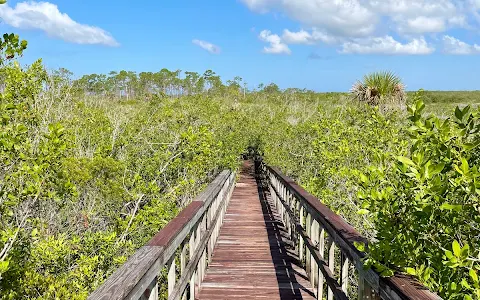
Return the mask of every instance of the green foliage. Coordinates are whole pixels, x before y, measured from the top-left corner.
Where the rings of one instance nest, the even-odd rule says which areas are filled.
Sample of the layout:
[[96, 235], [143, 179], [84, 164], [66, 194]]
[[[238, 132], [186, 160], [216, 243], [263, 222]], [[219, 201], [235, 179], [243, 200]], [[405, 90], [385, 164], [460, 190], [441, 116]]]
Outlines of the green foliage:
[[362, 201], [362, 208], [368, 212], [375, 225], [377, 241], [369, 247], [370, 258], [366, 261], [367, 265], [374, 265], [387, 275], [391, 275], [394, 268], [416, 275], [423, 283], [447, 299], [477, 299], [480, 295], [477, 273], [480, 268], [479, 260], [480, 255], [479, 250], [480, 243], [477, 224], [480, 222], [479, 187], [478, 179], [480, 175], [478, 168], [480, 139], [478, 134], [480, 127], [479, 112], [471, 110], [468, 106], [462, 109], [457, 108], [454, 117], [442, 120], [434, 116], [425, 117], [422, 113], [425, 107], [419, 93], [416, 103], [408, 108], [411, 125], [408, 130], [411, 143], [410, 151], [388, 153], [385, 163], [371, 169], [362, 177], [361, 188], [358, 195]]
[[[182, 79], [181, 70], [137, 73], [126, 71], [87, 75], [72, 81], [72, 73], [65, 69], [47, 72], [39, 60], [25, 69], [8, 60], [21, 54], [27, 45], [14, 35], [5, 35], [2, 42], [0, 75], [3, 81], [0, 105], [0, 299], [84, 299], [133, 253], [163, 227], [223, 169], [237, 169], [241, 157], [262, 157], [270, 164], [280, 167], [352, 224], [372, 241], [366, 264], [374, 267], [385, 277], [397, 270], [416, 276], [429, 287], [448, 299], [479, 299], [479, 204], [479, 113], [468, 106], [456, 109], [455, 116], [444, 120], [434, 116], [424, 117], [425, 104], [418, 100], [408, 109], [410, 128], [404, 131], [407, 121], [400, 112], [388, 113], [379, 108], [349, 103], [345, 93], [318, 94], [308, 90], [290, 89], [283, 91], [275, 84], [260, 85], [258, 91], [248, 92], [240, 76], [224, 83], [211, 69], [202, 74], [187, 71]], [[404, 98], [403, 87], [397, 77], [388, 72], [365, 77], [364, 87], [376, 102], [391, 96]]]
[[178, 98], [158, 98], [149, 102], [131, 100], [122, 104], [94, 96], [72, 98], [70, 72], [61, 69], [48, 75], [39, 61], [24, 70], [16, 62], [1, 68], [4, 79], [4, 89], [0, 96], [1, 121], [0, 146], [0, 161], [2, 172], [0, 181], [0, 299], [53, 299], [83, 299], [135, 251], [144, 244], [170, 220], [224, 168], [236, 169], [241, 155], [248, 144], [248, 135], [243, 134], [248, 126], [245, 113], [232, 109], [233, 102], [202, 96]]

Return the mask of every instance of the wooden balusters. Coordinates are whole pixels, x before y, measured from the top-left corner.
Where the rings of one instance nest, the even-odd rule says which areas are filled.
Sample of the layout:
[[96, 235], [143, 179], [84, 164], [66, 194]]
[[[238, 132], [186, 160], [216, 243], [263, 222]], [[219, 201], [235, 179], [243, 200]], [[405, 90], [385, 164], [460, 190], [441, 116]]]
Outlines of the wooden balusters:
[[[320, 266], [317, 266], [318, 279], [317, 292], [317, 299], [323, 300], [324, 284], [324, 276], [322, 272], [321, 271]], [[319, 229], [320, 232], [319, 237], [319, 252], [323, 259], [324, 258], [325, 252], [325, 230], [322, 226]]]
[[[312, 257], [310, 249], [306, 248], [306, 260], [305, 269], [308, 276], [309, 277], [311, 276], [310, 271], [311, 273], [311, 263]], [[307, 236], [311, 237], [312, 222], [312, 218], [310, 213], [307, 213], [306, 220], [305, 229]]]
[[[316, 261], [313, 256], [313, 253], [311, 257], [310, 272], [310, 280], [312, 287], [315, 287], [317, 276], [318, 271], [317, 270], [318, 267]], [[317, 245], [318, 239], [318, 233], [319, 225], [317, 221], [316, 220], [312, 220], [312, 225], [310, 237], [313, 244], [313, 245]]]
[[173, 255], [167, 265], [168, 267], [168, 295], [171, 296], [175, 287], [176, 279], [176, 272], [175, 255]]
[[[299, 235], [299, 241], [300, 239], [299, 246], [299, 259], [301, 264], [303, 264], [304, 256], [304, 248], [305, 248], [303, 236]], [[302, 227], [304, 227], [305, 220], [304, 211], [304, 206], [300, 204], [300, 211], [299, 222]]]
[[[182, 248], [180, 255], [180, 276], [182, 277], [185, 273], [185, 269], [187, 262], [187, 245], [188, 245], [185, 241], [182, 243], [181, 250]], [[185, 300], [185, 295], [186, 294], [182, 295], [182, 299]]]
[[[327, 245], [328, 253], [328, 264], [329, 268], [333, 275], [334, 273], [335, 275], [335, 245], [333, 240], [330, 236], [328, 239], [328, 247]], [[331, 288], [329, 286], [328, 291], [328, 295], [327, 299], [329, 300], [333, 300], [333, 292]]]
[[348, 258], [342, 251], [341, 253], [341, 263], [340, 282], [342, 289], [345, 293], [346, 294], [348, 294], [348, 290], [349, 270], [349, 262]]
[[[195, 236], [196, 236], [196, 230], [192, 230], [189, 241], [189, 258], [190, 262], [193, 258], [197, 247]], [[195, 298], [195, 279], [197, 272], [194, 270], [190, 278], [189, 287], [190, 285], [190, 300], [194, 300]]]

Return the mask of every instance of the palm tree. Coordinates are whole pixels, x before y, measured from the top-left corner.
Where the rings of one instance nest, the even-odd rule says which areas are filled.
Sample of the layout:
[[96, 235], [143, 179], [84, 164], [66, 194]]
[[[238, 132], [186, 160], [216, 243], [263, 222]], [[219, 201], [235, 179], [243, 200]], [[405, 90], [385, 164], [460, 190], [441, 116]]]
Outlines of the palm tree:
[[372, 105], [376, 106], [380, 104], [385, 104], [390, 102], [394, 102], [400, 104], [404, 104], [406, 100], [405, 86], [399, 77], [391, 72], [385, 71], [383, 72], [375, 72], [365, 75], [362, 81], [358, 81], [352, 86], [351, 92], [354, 96], [354, 98]]

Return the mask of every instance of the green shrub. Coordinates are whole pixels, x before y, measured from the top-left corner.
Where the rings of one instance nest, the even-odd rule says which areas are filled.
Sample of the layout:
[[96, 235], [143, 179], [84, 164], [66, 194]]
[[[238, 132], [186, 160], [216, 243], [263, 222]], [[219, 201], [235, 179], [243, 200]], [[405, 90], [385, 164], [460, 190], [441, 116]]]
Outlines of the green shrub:
[[369, 246], [370, 258], [365, 262], [369, 265], [373, 265], [386, 276], [391, 275], [395, 269], [415, 275], [431, 289], [447, 299], [479, 299], [480, 289], [477, 273], [480, 269], [479, 258], [480, 240], [477, 226], [480, 221], [480, 204], [478, 196], [480, 189], [478, 164], [479, 160], [479, 133], [480, 125], [479, 112], [474, 112], [468, 107], [456, 109], [454, 118], [442, 120], [434, 116], [425, 117], [421, 114], [425, 106], [419, 98], [409, 109], [411, 126], [408, 130], [411, 141], [410, 150], [398, 153], [385, 154], [383, 162], [372, 168], [362, 177], [361, 188], [358, 195], [363, 201], [361, 213], [368, 214], [375, 225], [376, 231], [375, 242]]

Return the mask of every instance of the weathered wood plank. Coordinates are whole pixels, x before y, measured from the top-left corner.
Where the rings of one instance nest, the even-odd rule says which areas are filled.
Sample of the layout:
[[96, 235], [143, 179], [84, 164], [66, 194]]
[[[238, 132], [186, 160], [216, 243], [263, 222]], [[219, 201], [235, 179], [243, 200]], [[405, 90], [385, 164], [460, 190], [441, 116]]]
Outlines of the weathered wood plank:
[[291, 248], [287, 248], [287, 244], [282, 238], [289, 238], [287, 229], [281, 221], [280, 211], [275, 209], [275, 198], [267, 199], [259, 198], [259, 192], [254, 177], [244, 170], [232, 194], [212, 257], [197, 299], [284, 299], [314, 299], [314, 295], [304, 271], [296, 265], [297, 261]]

